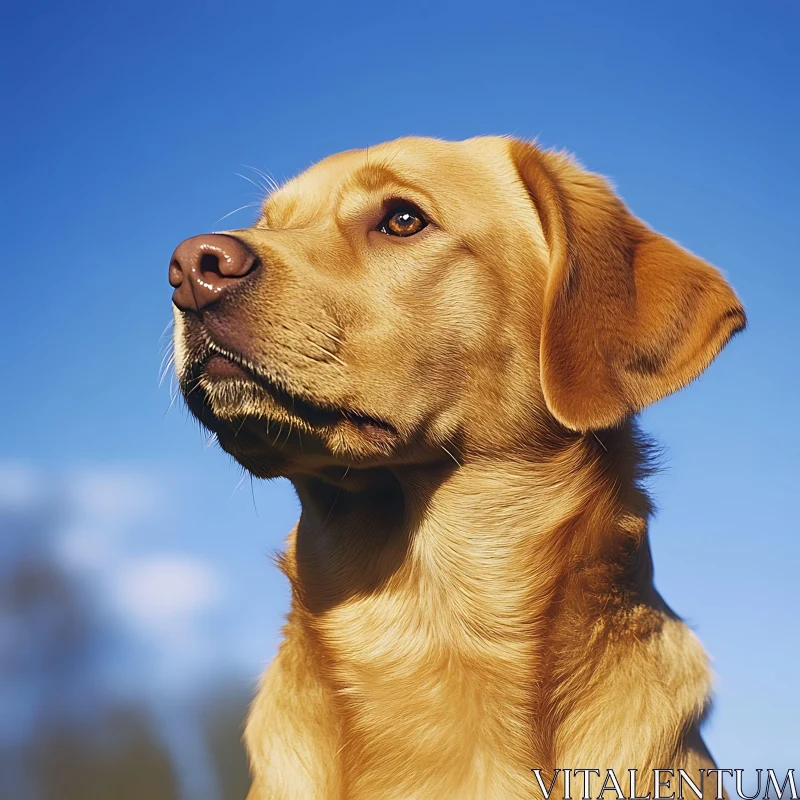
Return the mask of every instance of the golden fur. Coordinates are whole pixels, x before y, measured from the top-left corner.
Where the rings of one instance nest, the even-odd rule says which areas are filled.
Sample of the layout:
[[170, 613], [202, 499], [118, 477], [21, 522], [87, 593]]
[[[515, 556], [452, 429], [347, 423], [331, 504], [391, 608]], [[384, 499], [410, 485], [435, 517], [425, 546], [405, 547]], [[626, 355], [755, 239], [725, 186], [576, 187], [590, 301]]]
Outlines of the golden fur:
[[[639, 786], [651, 786], [650, 769], [712, 767], [698, 730], [709, 701], [710, 676], [703, 648], [654, 590], [647, 527], [650, 504], [639, 482], [648, 469], [647, 449], [631, 418], [637, 411], [695, 378], [745, 322], [742, 307], [718, 271], [636, 220], [605, 182], [566, 157], [513, 139], [486, 137], [456, 143], [410, 138], [330, 157], [272, 194], [254, 228], [232, 232], [258, 254], [264, 269], [201, 318], [176, 311], [176, 365], [190, 407], [226, 449], [257, 477], [289, 476], [302, 502], [302, 514], [280, 563], [292, 586], [292, 606], [280, 651], [264, 676], [244, 734], [254, 776], [249, 800], [496, 800], [540, 796], [531, 768], [548, 777], [556, 767], [640, 770]], [[376, 225], [398, 199], [414, 202], [432, 221], [421, 233], [403, 240], [379, 232]], [[220, 353], [251, 371], [254, 381], [214, 380], [201, 367], [209, 352]]]

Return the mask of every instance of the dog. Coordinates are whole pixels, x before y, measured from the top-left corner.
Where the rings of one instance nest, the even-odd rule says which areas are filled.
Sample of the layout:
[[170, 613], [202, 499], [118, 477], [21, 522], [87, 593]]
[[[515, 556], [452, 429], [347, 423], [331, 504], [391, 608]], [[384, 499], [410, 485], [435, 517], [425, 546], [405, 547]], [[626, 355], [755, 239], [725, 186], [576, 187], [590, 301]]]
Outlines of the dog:
[[481, 137], [459, 142], [409, 138], [330, 156], [271, 193], [251, 228], [193, 237], [178, 245], [168, 270], [175, 306], [175, 366], [188, 408], [242, 466], [258, 478], [288, 477], [303, 509], [279, 562], [291, 585], [292, 603], [279, 652], [264, 675], [244, 732], [254, 780], [247, 800], [498, 800], [538, 797], [563, 769], [636, 770], [639, 786], [651, 786], [654, 769], [681, 769], [697, 783], [714, 763], [699, 733], [709, 705], [710, 673], [703, 647], [655, 590], [647, 527], [651, 504], [641, 482], [651, 468], [649, 443], [635, 425], [636, 412], [695, 379], [746, 321], [742, 305], [719, 271], [636, 219], [603, 178], [587, 171], [570, 157], [514, 138]]

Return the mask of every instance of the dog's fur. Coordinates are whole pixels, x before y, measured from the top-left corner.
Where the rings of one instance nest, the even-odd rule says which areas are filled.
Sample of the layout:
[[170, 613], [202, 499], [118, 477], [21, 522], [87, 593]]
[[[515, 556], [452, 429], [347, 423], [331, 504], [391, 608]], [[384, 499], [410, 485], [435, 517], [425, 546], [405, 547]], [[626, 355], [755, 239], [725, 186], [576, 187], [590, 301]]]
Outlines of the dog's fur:
[[[557, 767], [639, 770], [639, 786], [652, 787], [652, 768], [684, 768], [693, 776], [713, 764], [698, 731], [709, 701], [709, 669], [701, 644], [654, 590], [647, 530], [650, 503], [639, 482], [648, 470], [648, 450], [632, 419], [637, 411], [694, 379], [746, 321], [740, 302], [716, 270], [634, 218], [605, 181], [563, 156], [514, 139], [487, 137], [456, 143], [410, 138], [330, 157], [271, 194], [255, 227], [231, 233], [257, 253], [264, 266], [200, 315], [176, 312], [176, 367], [190, 407], [233, 456], [257, 477], [288, 476], [302, 501], [302, 514], [280, 562], [292, 585], [292, 606], [280, 651], [264, 677], [244, 734], [255, 780], [248, 800], [499, 800], [540, 796], [531, 768], [541, 768], [546, 782]], [[376, 228], [397, 199], [413, 202], [432, 222], [415, 237], [390, 237]], [[241, 366], [243, 378], [215, 379], [203, 370], [210, 354], [223, 355]]]

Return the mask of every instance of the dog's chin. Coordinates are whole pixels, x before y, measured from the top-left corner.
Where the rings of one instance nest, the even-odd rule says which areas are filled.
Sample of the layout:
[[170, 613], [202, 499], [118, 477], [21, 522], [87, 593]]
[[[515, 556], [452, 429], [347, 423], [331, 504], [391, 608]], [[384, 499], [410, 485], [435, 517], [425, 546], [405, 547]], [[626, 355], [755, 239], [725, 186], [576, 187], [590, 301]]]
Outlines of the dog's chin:
[[367, 465], [386, 463], [400, 443], [400, 435], [391, 424], [351, 409], [337, 407], [331, 403], [294, 395], [260, 376], [255, 376], [244, 367], [226, 359], [214, 357], [196, 367], [181, 385], [187, 405], [199, 422], [215, 434], [221, 447], [257, 478], [292, 477], [296, 474], [312, 474], [332, 466]]

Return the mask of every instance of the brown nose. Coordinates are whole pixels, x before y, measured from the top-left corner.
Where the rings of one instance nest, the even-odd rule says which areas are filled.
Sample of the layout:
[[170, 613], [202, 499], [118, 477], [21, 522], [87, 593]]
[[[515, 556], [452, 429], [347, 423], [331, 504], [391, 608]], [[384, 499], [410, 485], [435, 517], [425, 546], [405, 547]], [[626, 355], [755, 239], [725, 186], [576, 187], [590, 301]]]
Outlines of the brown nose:
[[259, 259], [241, 242], [232, 236], [220, 234], [206, 234], [189, 238], [180, 243], [173, 254], [169, 268], [169, 284], [174, 287], [173, 302], [181, 311], [199, 311], [219, 299], [232, 286], [256, 268]]

